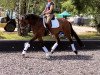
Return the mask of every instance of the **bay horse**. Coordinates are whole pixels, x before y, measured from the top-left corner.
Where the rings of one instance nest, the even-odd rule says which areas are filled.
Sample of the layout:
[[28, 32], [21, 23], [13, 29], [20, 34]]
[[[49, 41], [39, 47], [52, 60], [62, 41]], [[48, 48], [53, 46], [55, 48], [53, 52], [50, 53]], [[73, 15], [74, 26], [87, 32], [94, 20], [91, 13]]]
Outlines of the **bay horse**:
[[[46, 54], [46, 57], [50, 57], [50, 54], [47, 48], [45, 47], [47, 46], [44, 46], [42, 37], [45, 36], [46, 30], [46, 29], [43, 24], [43, 18], [40, 17], [40, 16], [33, 14], [27, 14], [23, 16], [20, 20], [20, 25], [23, 27], [29, 24], [30, 26], [31, 24], [31, 28], [32, 30], [34, 35], [32, 39], [28, 42], [27, 41], [24, 45], [24, 48], [22, 52], [22, 55], [25, 56], [27, 49], [31, 46], [29, 45], [33, 44], [33, 41], [37, 39], [41, 42], [42, 49], [43, 49]], [[73, 42], [72, 37], [74, 37], [79, 45], [80, 46], [82, 47], [83, 45], [82, 41], [80, 39], [76, 33], [73, 29], [71, 23], [65, 19], [58, 19], [59, 23], [59, 27], [57, 28], [51, 28], [51, 26], [49, 23], [48, 28], [50, 32], [52, 36], [53, 35], [56, 41], [56, 43], [52, 46], [51, 51], [51, 55], [53, 53], [56, 48], [60, 43], [59, 32], [63, 32], [65, 37], [68, 39], [71, 45], [72, 49], [75, 54], [78, 54], [78, 52], [75, 47]]]

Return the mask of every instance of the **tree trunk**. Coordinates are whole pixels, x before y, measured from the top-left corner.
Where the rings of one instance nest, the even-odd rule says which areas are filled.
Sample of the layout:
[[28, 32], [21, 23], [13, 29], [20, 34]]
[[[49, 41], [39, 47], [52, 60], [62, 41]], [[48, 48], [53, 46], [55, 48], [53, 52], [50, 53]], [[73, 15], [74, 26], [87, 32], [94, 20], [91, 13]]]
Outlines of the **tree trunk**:
[[57, 13], [61, 13], [61, 6], [59, 2], [61, 1], [59, 0], [54, 0], [55, 4], [55, 12]]
[[[27, 13], [27, 3], [26, 5], [27, 1], [28, 0], [20, 0], [19, 3], [19, 17], [22, 16]], [[25, 28], [21, 27], [21, 26], [18, 22], [18, 33], [20, 36], [24, 36], [28, 35], [28, 31], [27, 27], [23, 27]]]
[[95, 21], [97, 32], [100, 33], [100, 14], [96, 14], [98, 15], [95, 15]]

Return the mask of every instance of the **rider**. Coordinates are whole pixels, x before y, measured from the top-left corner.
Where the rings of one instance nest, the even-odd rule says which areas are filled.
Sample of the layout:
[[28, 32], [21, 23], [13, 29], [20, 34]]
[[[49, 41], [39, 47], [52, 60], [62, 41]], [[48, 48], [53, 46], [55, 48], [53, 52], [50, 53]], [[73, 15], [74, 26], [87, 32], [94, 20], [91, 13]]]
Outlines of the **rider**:
[[48, 27], [48, 25], [53, 17], [54, 17], [54, 2], [51, 0], [47, 0], [48, 3], [47, 3], [45, 8], [43, 12], [43, 13], [46, 17], [46, 24]]

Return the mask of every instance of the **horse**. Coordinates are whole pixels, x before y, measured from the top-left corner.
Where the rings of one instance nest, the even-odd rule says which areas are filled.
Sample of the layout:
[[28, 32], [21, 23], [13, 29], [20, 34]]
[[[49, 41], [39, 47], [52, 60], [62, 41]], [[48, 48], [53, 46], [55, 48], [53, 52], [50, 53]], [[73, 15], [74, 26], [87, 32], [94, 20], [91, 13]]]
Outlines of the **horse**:
[[24, 43], [24, 48], [22, 52], [22, 55], [25, 56], [27, 50], [30, 46], [31, 45], [32, 45], [34, 40], [38, 39], [40, 41], [42, 48], [46, 54], [46, 57], [49, 58], [51, 53], [52, 55], [53, 53], [56, 48], [60, 43], [59, 32], [63, 32], [65, 37], [68, 39], [71, 45], [73, 51], [77, 56], [78, 52], [75, 47], [73, 40], [73, 36], [75, 38], [80, 47], [82, 47], [84, 44], [83, 43], [78, 36], [74, 30], [73, 31], [72, 24], [70, 22], [63, 18], [60, 18], [58, 19], [59, 23], [59, 27], [55, 28], [51, 28], [51, 24], [50, 24], [47, 26], [50, 33], [55, 39], [56, 42], [54, 44], [51, 48], [51, 50], [50, 54], [47, 48], [43, 43], [43, 41], [42, 37], [46, 35], [47, 29], [47, 27], [46, 29], [43, 23], [43, 18], [40, 17], [40, 16], [33, 14], [27, 14], [25, 15], [19, 20], [21, 28], [22, 27], [24, 27], [29, 24], [30, 26], [31, 24], [31, 28], [32, 30], [34, 35], [32, 39], [28, 42]]

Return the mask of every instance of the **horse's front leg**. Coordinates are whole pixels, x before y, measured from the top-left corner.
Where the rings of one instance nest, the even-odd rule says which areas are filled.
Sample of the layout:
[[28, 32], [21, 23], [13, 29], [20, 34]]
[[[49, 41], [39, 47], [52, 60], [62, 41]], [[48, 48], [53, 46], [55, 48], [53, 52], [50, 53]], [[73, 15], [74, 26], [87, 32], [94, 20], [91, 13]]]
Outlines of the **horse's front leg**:
[[40, 42], [40, 44], [42, 48], [46, 54], [46, 58], [50, 58], [50, 55], [48, 50], [44, 44], [42, 37], [38, 38], [38, 39]]
[[52, 47], [51, 50], [51, 54], [55, 53], [54, 52], [54, 51], [60, 43], [60, 40], [58, 34], [54, 35], [56, 42]]
[[24, 43], [24, 48], [22, 52], [22, 55], [24, 58], [27, 50], [33, 42], [33, 41], [37, 39], [37, 37], [35, 36], [28, 42]]

